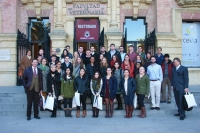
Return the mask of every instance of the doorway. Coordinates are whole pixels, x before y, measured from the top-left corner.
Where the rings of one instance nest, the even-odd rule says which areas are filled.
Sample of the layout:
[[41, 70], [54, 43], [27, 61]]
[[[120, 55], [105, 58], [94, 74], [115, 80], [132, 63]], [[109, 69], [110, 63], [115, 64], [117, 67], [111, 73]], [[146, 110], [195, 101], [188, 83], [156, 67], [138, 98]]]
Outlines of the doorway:
[[77, 42], [77, 51], [80, 46], [83, 47], [83, 53], [86, 53], [86, 51], [88, 48], [89, 50], [91, 46], [95, 46], [94, 47], [96, 51], [96, 53], [100, 53], [99, 52], [98, 42], [94, 43], [95, 42]]

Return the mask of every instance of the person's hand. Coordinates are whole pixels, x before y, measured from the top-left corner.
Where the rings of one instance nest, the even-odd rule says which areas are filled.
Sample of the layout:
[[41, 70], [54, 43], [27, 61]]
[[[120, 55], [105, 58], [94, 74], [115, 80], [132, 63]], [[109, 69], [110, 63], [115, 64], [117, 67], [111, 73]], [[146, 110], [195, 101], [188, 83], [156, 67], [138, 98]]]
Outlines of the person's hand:
[[40, 94], [42, 94], [42, 90], [41, 89]]
[[189, 91], [188, 88], [186, 88], [183, 90], [187, 93]]
[[97, 92], [96, 96], [98, 97], [99, 95]]
[[51, 95], [51, 92], [49, 92], [48, 95]]

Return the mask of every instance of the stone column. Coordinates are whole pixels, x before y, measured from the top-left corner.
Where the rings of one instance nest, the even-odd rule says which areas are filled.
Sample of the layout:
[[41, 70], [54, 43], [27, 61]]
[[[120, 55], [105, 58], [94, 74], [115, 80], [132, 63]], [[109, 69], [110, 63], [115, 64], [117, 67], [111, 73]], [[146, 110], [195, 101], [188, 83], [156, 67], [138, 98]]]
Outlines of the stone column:
[[[55, 29], [54, 28], [50, 34], [51, 39], [52, 43], [52, 49], [58, 49], [56, 48], [62, 49], [64, 48], [66, 44], [66, 40], [68, 35], [65, 31], [64, 29], [63, 18], [63, 4], [64, 4], [66, 3], [62, 0], [54, 0], [54, 9], [55, 7], [57, 12], [56, 16], [56, 20]], [[61, 50], [59, 54], [63, 53], [61, 52]]]
[[120, 17], [119, 17], [120, 15], [119, 0], [109, 0], [108, 5], [108, 11], [110, 8], [111, 15], [110, 13], [111, 17], [111, 20], [109, 24], [108, 31], [106, 34], [106, 36], [108, 43], [108, 48], [111, 43], [112, 43], [116, 44], [115, 45], [117, 49], [121, 44], [121, 40], [123, 35], [123, 33], [120, 29]]

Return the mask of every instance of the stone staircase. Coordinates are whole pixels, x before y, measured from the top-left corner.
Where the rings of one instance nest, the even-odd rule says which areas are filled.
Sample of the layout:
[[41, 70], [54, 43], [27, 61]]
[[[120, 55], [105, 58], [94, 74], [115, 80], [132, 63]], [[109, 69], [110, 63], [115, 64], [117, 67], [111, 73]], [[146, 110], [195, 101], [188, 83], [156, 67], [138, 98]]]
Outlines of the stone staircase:
[[[0, 116], [26, 116], [26, 108], [27, 106], [26, 95], [24, 92], [24, 88], [15, 86], [16, 87], [0, 87]], [[155, 114], [171, 114], [176, 113], [177, 108], [176, 107], [174, 99], [174, 97], [172, 97], [172, 104], [162, 103], [160, 105], [161, 110], [160, 111], [154, 110], [149, 110], [151, 104], [149, 99], [145, 98], [145, 104], [147, 111], [147, 115]], [[196, 101], [198, 105], [198, 107], [196, 107], [191, 111], [187, 113], [195, 113], [200, 111], [200, 90], [192, 92], [195, 96]], [[90, 116], [92, 115], [92, 107], [90, 103], [90, 99], [87, 99], [87, 115]], [[125, 110], [120, 110], [118, 111], [114, 111], [114, 115], [119, 115], [123, 116], [125, 114]], [[47, 111], [40, 111], [39, 115], [42, 117], [44, 115], [51, 115], [51, 112]], [[104, 116], [105, 114], [105, 106], [103, 106], [103, 110], [99, 113], [100, 116]], [[60, 116], [64, 116], [64, 112], [62, 111], [57, 111], [57, 115]], [[137, 115], [141, 112], [138, 110], [134, 110], [134, 111], [133, 115]], [[75, 115], [75, 112], [76, 108], [74, 108], [72, 114]], [[117, 105], [117, 103], [115, 103], [115, 108]]]

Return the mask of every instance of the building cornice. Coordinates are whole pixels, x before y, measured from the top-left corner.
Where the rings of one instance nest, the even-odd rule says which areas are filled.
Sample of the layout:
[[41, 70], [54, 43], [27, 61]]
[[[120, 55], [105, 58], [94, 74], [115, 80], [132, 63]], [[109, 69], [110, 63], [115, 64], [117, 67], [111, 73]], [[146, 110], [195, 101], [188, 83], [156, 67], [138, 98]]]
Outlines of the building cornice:
[[198, 7], [200, 8], [200, 0], [175, 0], [179, 6], [181, 6], [185, 8]]
[[81, 2], [96, 2], [107, 3], [109, 1], [107, 0], [66, 0], [66, 3]]

